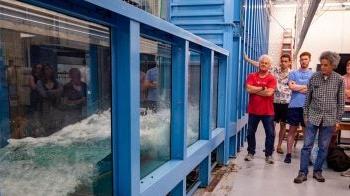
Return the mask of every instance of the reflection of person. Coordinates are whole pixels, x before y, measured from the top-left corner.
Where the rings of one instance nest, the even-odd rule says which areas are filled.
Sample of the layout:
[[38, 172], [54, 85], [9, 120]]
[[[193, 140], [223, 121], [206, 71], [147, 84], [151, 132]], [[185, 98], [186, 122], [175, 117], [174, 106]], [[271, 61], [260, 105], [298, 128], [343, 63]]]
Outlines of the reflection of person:
[[287, 121], [290, 126], [288, 134], [287, 143], [287, 153], [284, 162], [287, 163], [291, 163], [291, 155], [293, 144], [295, 140], [295, 136], [298, 126], [300, 125], [303, 127], [305, 127], [303, 116], [303, 108], [305, 100], [305, 94], [307, 91], [307, 85], [313, 73], [312, 71], [308, 69], [309, 64], [311, 59], [311, 54], [308, 52], [304, 52], [300, 54], [300, 68], [289, 73], [288, 84], [292, 92], [290, 102], [288, 106]]
[[246, 161], [251, 161], [254, 157], [256, 145], [256, 140], [255, 135], [259, 122], [262, 121], [265, 131], [266, 136], [265, 147], [265, 158], [266, 163], [273, 164], [274, 162], [272, 156], [274, 144], [274, 140], [275, 136], [273, 118], [274, 118], [273, 97], [276, 86], [276, 80], [273, 75], [269, 71], [271, 64], [271, 58], [267, 55], [262, 55], [259, 59], [259, 72], [249, 74], [246, 83], [246, 90], [248, 91], [249, 95], [248, 111], [249, 115], [248, 124], [248, 133], [247, 137], [248, 143], [248, 154], [245, 158]]
[[147, 90], [145, 85], [146, 77], [146, 76], [145, 72], [141, 71], [140, 72], [140, 97], [141, 107], [143, 107], [144, 103], [146, 100]]
[[43, 79], [38, 81], [37, 84], [37, 89], [39, 93], [45, 100], [50, 102], [50, 104], [54, 105], [58, 103], [60, 97], [62, 92], [62, 87], [56, 79], [54, 69], [49, 65], [45, 65], [44, 68], [44, 72]]
[[326, 51], [321, 54], [320, 59], [321, 69], [311, 77], [308, 85], [307, 90], [304, 108], [304, 117], [306, 125], [304, 136], [304, 144], [301, 153], [299, 174], [294, 180], [295, 183], [301, 183], [307, 180], [307, 178], [310, 154], [313, 147], [315, 138], [318, 130], [318, 151], [316, 160], [314, 165], [313, 178], [320, 182], [324, 182], [325, 179], [322, 175], [322, 166], [326, 158], [329, 144], [336, 126], [340, 122], [344, 109], [344, 83], [342, 77], [337, 73], [333, 71], [339, 63], [340, 57], [337, 53]]
[[29, 84], [31, 89], [30, 96], [30, 111], [33, 112], [38, 111], [42, 111], [42, 102], [41, 98], [37, 89], [37, 84], [39, 80], [43, 80], [43, 65], [41, 64], [36, 64], [32, 69], [32, 73], [29, 79]]
[[37, 84], [37, 89], [39, 93], [43, 100], [43, 114], [41, 120], [44, 127], [46, 133], [43, 134], [47, 135], [52, 133], [57, 130], [56, 129], [60, 127], [61, 121], [60, 117], [59, 112], [57, 109], [61, 96], [62, 91], [62, 87], [56, 79], [54, 70], [50, 65], [46, 64], [44, 67], [44, 72], [43, 79], [38, 81]]
[[153, 64], [151, 64], [151, 69], [150, 69], [146, 72], [145, 81], [145, 87], [147, 90], [147, 107], [154, 111], [158, 110], [157, 109], [159, 99], [158, 80], [158, 69], [155, 61]]
[[348, 105], [350, 105], [350, 60], [348, 60], [346, 66], [346, 73], [343, 77], [344, 82], [345, 86], [345, 103]]
[[64, 85], [63, 96], [63, 102], [65, 105], [69, 114], [70, 115], [64, 115], [68, 118], [65, 123], [70, 124], [80, 120], [84, 117], [83, 112], [83, 108], [86, 104], [86, 98], [87, 84], [82, 81], [81, 80], [81, 74], [80, 70], [76, 68], [73, 68], [69, 70], [69, 72], [70, 82]]

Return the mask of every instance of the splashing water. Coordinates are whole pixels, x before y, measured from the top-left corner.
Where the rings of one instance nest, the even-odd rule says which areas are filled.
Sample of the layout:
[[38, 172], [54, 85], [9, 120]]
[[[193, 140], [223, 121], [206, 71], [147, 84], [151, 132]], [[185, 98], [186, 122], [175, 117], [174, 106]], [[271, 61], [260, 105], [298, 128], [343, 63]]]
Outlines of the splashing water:
[[[47, 137], [36, 138], [10, 139], [9, 144], [5, 147], [0, 149], [0, 192], [2, 195], [21, 196], [23, 195], [32, 196], [48, 195], [55, 196], [67, 195], [78, 192], [77, 188], [84, 184], [86, 191], [92, 195], [92, 184], [93, 178], [97, 175], [95, 165], [111, 152], [111, 120], [110, 109], [102, 113], [95, 114], [75, 124], [67, 126], [55, 133]], [[170, 127], [171, 111], [167, 108], [154, 113], [151, 112], [144, 116], [140, 116], [140, 120], [141, 154], [145, 155], [151, 159], [165, 159], [170, 156]], [[191, 139], [198, 137], [198, 132], [193, 131], [192, 127], [199, 122], [189, 122], [188, 131], [188, 138]], [[196, 115], [191, 108], [188, 115]]]
[[50, 195], [54, 196], [65, 195], [75, 192], [77, 187], [81, 185], [85, 185], [90, 193], [92, 192], [91, 188], [92, 178], [96, 175], [94, 166], [99, 161], [109, 154], [111, 145], [110, 138], [111, 131], [110, 124], [110, 112], [109, 110], [99, 114], [95, 114], [73, 125], [69, 125], [58, 132], [47, 137], [37, 138], [10, 139], [8, 145], [0, 150], [0, 190], [3, 195], [19, 196], [20, 195]]

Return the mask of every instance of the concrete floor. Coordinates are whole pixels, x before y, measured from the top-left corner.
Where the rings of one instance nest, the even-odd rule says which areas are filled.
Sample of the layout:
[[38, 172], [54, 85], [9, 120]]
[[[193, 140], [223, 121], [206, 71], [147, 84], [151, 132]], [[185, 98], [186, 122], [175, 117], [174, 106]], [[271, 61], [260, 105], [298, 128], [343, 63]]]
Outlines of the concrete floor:
[[[294, 149], [292, 162], [290, 165], [283, 162], [285, 156], [276, 153], [274, 154], [275, 164], [269, 165], [265, 163], [263, 150], [265, 136], [260, 125], [257, 134], [257, 153], [254, 160], [250, 162], [245, 162], [244, 157], [246, 154], [246, 143], [244, 148], [241, 148], [241, 151], [236, 159], [231, 160], [231, 164], [235, 164], [237, 168], [235, 172], [228, 173], [224, 176], [216, 187], [213, 192], [208, 192], [204, 189], [199, 189], [195, 194], [195, 196], [249, 196], [281, 196], [285, 195], [292, 196], [299, 196], [303, 195], [312, 196], [350, 196], [350, 191], [349, 187], [350, 181], [350, 177], [343, 177], [338, 173], [331, 170], [325, 169], [323, 173], [327, 181], [323, 183], [318, 182], [312, 178], [312, 168], [310, 167], [307, 181], [301, 184], [297, 184], [293, 183], [293, 179], [297, 175], [299, 167], [300, 150], [303, 142], [299, 140], [297, 147]], [[283, 148], [286, 152], [286, 143], [284, 140]]]

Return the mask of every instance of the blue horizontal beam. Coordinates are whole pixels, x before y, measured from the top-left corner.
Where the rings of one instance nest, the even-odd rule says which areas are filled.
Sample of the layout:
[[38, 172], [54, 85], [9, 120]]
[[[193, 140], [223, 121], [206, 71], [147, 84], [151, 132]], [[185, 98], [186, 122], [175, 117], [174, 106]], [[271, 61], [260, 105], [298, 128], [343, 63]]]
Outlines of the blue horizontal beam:
[[205, 1], [201, 0], [203, 1], [199, 1], [185, 2], [178, 2], [169, 4], [173, 7], [184, 6], [205, 6], [209, 5], [207, 6], [220, 5], [224, 5], [224, 4], [223, 0], [221, 1], [217, 0], [213, 1]]
[[179, 37], [206, 47], [223, 54], [228, 56], [229, 52], [228, 51], [206, 40], [187, 31], [175, 25], [171, 24], [166, 21], [151, 14], [141, 10], [127, 3], [120, 0], [85, 0], [85, 1], [116, 13], [136, 21], [141, 23], [146, 24], [162, 31], [175, 35]]
[[141, 195], [143, 196], [166, 195], [173, 187], [177, 186], [180, 181], [184, 179], [185, 176], [197, 166], [221, 143], [222, 143], [225, 137], [225, 130], [220, 128], [214, 130], [212, 134], [212, 140], [200, 140], [195, 143], [189, 147], [187, 152], [187, 156], [185, 160], [172, 160], [164, 164], [156, 170], [148, 175], [142, 179], [141, 188]]

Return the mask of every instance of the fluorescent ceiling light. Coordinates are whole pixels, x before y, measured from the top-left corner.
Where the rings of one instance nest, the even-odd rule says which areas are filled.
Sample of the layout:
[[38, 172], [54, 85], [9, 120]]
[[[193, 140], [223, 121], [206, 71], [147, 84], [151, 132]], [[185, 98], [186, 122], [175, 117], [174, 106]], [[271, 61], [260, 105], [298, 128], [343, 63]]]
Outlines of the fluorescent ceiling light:
[[33, 37], [36, 35], [25, 33], [20, 33], [20, 37], [22, 38], [26, 38]]

